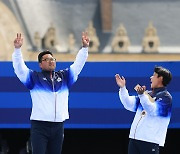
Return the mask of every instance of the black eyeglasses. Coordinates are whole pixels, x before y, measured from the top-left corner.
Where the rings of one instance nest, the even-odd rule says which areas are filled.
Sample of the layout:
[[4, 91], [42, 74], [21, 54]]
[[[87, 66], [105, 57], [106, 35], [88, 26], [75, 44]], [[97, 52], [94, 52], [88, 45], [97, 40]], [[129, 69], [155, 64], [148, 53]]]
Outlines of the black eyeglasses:
[[46, 59], [42, 59], [42, 61], [51, 62], [55, 62], [57, 60], [54, 58], [44, 58]]

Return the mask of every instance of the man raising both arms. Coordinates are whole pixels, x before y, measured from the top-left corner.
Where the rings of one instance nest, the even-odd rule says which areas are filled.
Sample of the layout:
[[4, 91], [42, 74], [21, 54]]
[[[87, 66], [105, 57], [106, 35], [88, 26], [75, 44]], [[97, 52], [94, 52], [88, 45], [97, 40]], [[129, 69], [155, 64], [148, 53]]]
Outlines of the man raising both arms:
[[64, 130], [63, 122], [67, 119], [69, 119], [68, 106], [68, 101], [69, 89], [76, 81], [87, 59], [88, 55], [89, 38], [88, 37], [87, 32], [82, 32], [82, 47], [79, 51], [73, 64], [68, 68], [63, 70], [55, 71], [56, 65], [56, 60], [53, 56], [52, 52], [48, 50], [41, 52], [38, 56], [39, 67], [41, 68], [41, 73], [30, 69], [25, 65], [22, 55], [21, 51], [21, 47], [23, 44], [23, 39], [21, 33], [17, 34], [17, 36], [14, 41], [14, 45], [15, 49], [12, 56], [13, 64], [14, 69], [15, 73], [20, 80], [30, 91], [32, 102], [32, 110], [30, 118], [31, 122], [31, 134], [32, 150], [33, 154], [60, 154], [62, 149]]

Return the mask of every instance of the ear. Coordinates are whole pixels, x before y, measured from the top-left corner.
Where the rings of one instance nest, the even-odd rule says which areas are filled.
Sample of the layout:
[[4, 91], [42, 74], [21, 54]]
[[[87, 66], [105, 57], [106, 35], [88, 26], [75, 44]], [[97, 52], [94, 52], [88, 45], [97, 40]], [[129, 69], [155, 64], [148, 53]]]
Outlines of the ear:
[[158, 77], [163, 81], [163, 76]]
[[42, 63], [39, 63], [39, 66], [42, 70]]
[[160, 80], [162, 84], [163, 82], [163, 76], [160, 76], [159, 78], [159, 82]]

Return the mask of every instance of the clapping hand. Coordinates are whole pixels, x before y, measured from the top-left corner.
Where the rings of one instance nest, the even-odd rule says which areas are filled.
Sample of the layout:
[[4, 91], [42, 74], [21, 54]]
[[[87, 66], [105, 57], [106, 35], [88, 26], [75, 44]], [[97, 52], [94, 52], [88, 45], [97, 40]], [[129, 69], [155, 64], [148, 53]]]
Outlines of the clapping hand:
[[121, 88], [123, 88], [125, 86], [126, 82], [125, 78], [122, 76], [121, 78], [119, 74], [116, 74], [115, 77], [117, 85]]
[[143, 94], [146, 90], [146, 86], [138, 86], [136, 90], [139, 95]]

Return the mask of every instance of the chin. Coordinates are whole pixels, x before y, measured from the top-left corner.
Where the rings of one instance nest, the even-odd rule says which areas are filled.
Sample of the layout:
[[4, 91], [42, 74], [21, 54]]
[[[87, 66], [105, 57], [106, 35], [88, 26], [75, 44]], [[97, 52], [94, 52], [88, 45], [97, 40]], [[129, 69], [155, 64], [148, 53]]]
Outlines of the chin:
[[48, 71], [54, 71], [56, 69], [53, 67], [48, 69], [50, 70]]
[[56, 69], [51, 69], [48, 71], [54, 71]]

